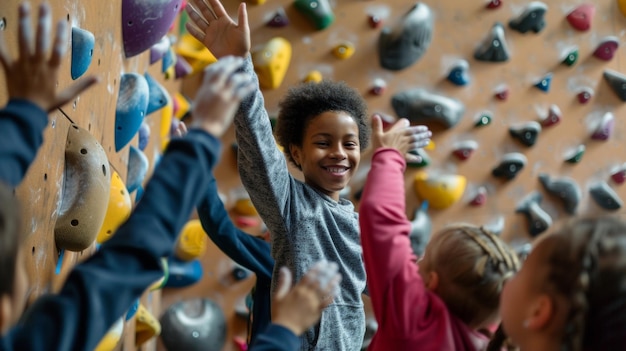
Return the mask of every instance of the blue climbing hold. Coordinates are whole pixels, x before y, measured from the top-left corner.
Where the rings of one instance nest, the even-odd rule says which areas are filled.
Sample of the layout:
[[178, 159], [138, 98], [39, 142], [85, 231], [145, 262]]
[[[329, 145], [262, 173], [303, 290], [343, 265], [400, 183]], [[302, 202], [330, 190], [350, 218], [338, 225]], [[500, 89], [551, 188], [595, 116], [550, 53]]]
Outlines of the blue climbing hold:
[[131, 145], [129, 149], [129, 155], [127, 167], [127, 177], [126, 186], [129, 193], [131, 193], [137, 189], [141, 186], [146, 175], [149, 167], [149, 163], [148, 159], [144, 153], [138, 148]]
[[448, 74], [447, 79], [452, 83], [458, 86], [463, 86], [467, 85], [470, 81], [469, 74], [468, 75], [469, 67], [469, 63], [465, 60], [459, 60], [452, 68]]
[[116, 107], [115, 134], [115, 145], [116, 151], [119, 151], [130, 142], [140, 128], [147, 110], [149, 98], [149, 87], [144, 76], [134, 73], [127, 73], [122, 75], [120, 82], [120, 88]]
[[149, 97], [146, 112], [147, 116], [148, 115], [162, 108], [166, 105], [168, 101], [167, 96], [167, 91], [162, 87], [158, 81], [154, 79], [151, 75], [146, 72], [144, 76], [148, 85], [149, 91]]
[[177, 287], [177, 288], [189, 286], [199, 281], [203, 275], [203, 268], [199, 260], [195, 260], [187, 262], [182, 261], [172, 257], [168, 258], [169, 277], [165, 287]]
[[93, 51], [95, 43], [95, 36], [90, 32], [81, 28], [73, 27], [72, 32], [71, 66], [71, 78], [74, 80], [82, 76], [87, 70], [91, 63], [93, 55]]
[[552, 78], [552, 73], [548, 73], [540, 80], [536, 83], [534, 85], [536, 88], [544, 92], [549, 92]]

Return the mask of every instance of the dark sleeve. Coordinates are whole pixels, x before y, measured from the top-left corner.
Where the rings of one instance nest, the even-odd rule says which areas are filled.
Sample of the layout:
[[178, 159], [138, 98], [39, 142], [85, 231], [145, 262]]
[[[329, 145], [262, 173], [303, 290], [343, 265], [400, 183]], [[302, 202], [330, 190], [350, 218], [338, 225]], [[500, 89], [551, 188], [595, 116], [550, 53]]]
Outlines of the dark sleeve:
[[259, 334], [254, 344], [251, 346], [250, 351], [294, 351], [299, 349], [300, 345], [300, 339], [288, 329], [276, 324], [270, 324], [266, 330], [263, 333]]
[[19, 99], [12, 99], [4, 108], [0, 110], [0, 131], [3, 135], [0, 138], [0, 180], [12, 187], [19, 185], [26, 173], [30, 165], [34, 160], [40, 147], [43, 142], [43, 134], [48, 122], [48, 117], [47, 113], [36, 105], [27, 100]]
[[30, 308], [17, 326], [4, 336], [1, 343], [2, 350], [28, 350], [32, 351], [55, 350], [59, 351], [80, 350], [93, 350], [107, 331], [114, 323], [150, 285], [162, 277], [161, 258], [172, 254], [177, 235], [187, 221], [208, 185], [210, 172], [218, 157], [220, 145], [219, 140], [200, 130], [191, 130], [184, 139], [172, 139], [167, 149], [146, 189], [143, 197], [127, 222], [123, 224], [112, 238], [101, 246], [100, 250], [87, 260], [73, 269], [59, 293], [55, 295], [42, 296]]
[[219, 249], [232, 259], [239, 264], [255, 273], [257, 277], [262, 276], [270, 280], [271, 278], [274, 262], [271, 256], [269, 243], [254, 237], [236, 228], [232, 222], [219, 196], [215, 179], [212, 175], [208, 191], [198, 207], [198, 215], [204, 230]]

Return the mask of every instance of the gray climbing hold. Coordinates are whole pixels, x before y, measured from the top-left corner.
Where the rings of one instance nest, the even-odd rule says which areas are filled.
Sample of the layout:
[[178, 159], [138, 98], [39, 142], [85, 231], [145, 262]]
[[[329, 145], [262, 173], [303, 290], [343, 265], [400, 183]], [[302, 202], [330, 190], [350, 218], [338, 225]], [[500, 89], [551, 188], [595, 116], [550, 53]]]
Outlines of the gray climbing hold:
[[547, 173], [541, 173], [538, 177], [540, 182], [546, 191], [560, 200], [562, 203], [566, 212], [571, 215], [575, 214], [578, 206], [582, 198], [582, 192], [574, 179], [568, 177], [552, 178]]
[[542, 195], [537, 192], [533, 192], [525, 197], [519, 204], [515, 212], [523, 214], [527, 217], [529, 224], [529, 234], [534, 237], [540, 234], [549, 228], [552, 224], [552, 219], [548, 213], [543, 210], [540, 206], [542, 199]]
[[432, 231], [432, 222], [428, 213], [428, 202], [425, 201], [415, 212], [413, 220], [411, 222], [411, 231], [409, 235], [413, 251], [417, 257], [422, 257], [424, 253], [427, 243], [429, 242]]
[[626, 102], [626, 75], [616, 71], [608, 69], [606, 69], [603, 74], [603, 76], [613, 91], [618, 97], [621, 101]]
[[522, 124], [510, 127], [509, 130], [510, 135], [518, 140], [523, 144], [528, 147], [532, 146], [536, 143], [538, 136], [542, 129], [540, 124], [535, 121], [530, 121]]
[[526, 156], [520, 153], [514, 152], [512, 153], [505, 154], [500, 163], [492, 171], [492, 175], [499, 178], [503, 178], [506, 180], [510, 180], [516, 177], [517, 174], [523, 169], [527, 162]]
[[509, 21], [509, 27], [521, 33], [525, 33], [531, 30], [535, 33], [539, 33], [545, 26], [545, 13], [548, 8], [544, 2], [534, 1], [527, 5], [523, 12], [517, 17]]
[[170, 306], [160, 318], [160, 322], [162, 326], [161, 338], [167, 350], [208, 351], [215, 351], [222, 350], [225, 344], [227, 333], [227, 328], [225, 316], [221, 308], [217, 303], [205, 298], [192, 299], [180, 301]]
[[433, 22], [433, 14], [429, 7], [423, 3], [417, 3], [403, 16], [401, 20], [392, 27], [385, 27], [381, 32], [378, 43], [378, 50], [381, 67], [391, 70], [400, 70], [410, 66], [422, 57], [430, 45], [432, 40]]
[[507, 62], [510, 56], [504, 33], [504, 28], [502, 24], [497, 22], [493, 26], [488, 34], [480, 45], [476, 50], [474, 54], [474, 58], [479, 61], [494, 62]]
[[620, 209], [623, 205], [623, 203], [619, 196], [605, 181], [602, 181], [590, 186], [589, 191], [591, 196], [596, 203], [602, 208], [608, 210], [616, 210]]
[[450, 128], [456, 125], [462, 117], [465, 109], [463, 104], [459, 101], [442, 95], [434, 94], [420, 88], [413, 89], [397, 93], [392, 98], [392, 105], [397, 115], [400, 117], [409, 119], [412, 123], [425, 123], [432, 122], [440, 124], [446, 128]]

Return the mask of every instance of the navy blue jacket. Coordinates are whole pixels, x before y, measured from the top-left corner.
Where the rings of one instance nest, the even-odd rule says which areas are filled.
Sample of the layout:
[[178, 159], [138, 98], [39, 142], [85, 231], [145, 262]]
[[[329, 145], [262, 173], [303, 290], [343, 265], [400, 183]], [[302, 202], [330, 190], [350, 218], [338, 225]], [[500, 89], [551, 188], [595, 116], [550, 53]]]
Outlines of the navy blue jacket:
[[198, 215], [204, 230], [219, 249], [237, 263], [255, 273], [257, 279], [253, 293], [252, 322], [250, 326], [249, 343], [253, 344], [258, 333], [264, 330], [270, 322], [271, 310], [271, 298], [270, 287], [274, 262], [271, 256], [269, 243], [248, 234], [238, 229], [232, 222], [220, 198], [215, 178], [211, 175], [209, 189], [197, 209]]

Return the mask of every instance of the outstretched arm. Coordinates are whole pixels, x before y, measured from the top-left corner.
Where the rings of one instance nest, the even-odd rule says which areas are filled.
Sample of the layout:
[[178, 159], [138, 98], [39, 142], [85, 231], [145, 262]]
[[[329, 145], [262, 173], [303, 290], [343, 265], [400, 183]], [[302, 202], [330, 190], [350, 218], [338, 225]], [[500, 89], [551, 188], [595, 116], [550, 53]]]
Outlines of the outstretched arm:
[[0, 180], [6, 182], [11, 186], [17, 186], [24, 177], [30, 164], [34, 161], [38, 150], [43, 142], [43, 132], [48, 122], [47, 113], [60, 107], [97, 82], [96, 77], [87, 77], [58, 93], [56, 86], [59, 68], [67, 50], [67, 35], [66, 20], [59, 21], [51, 53], [49, 36], [51, 24], [50, 7], [45, 3], [39, 7], [37, 31], [34, 39], [31, 27], [30, 8], [27, 3], [22, 3], [19, 8], [18, 44], [19, 50], [17, 59], [12, 58], [5, 43], [4, 31], [0, 31], [0, 63], [4, 72], [9, 99], [8, 103], [0, 112], [0, 126], [3, 136], [0, 140]]

